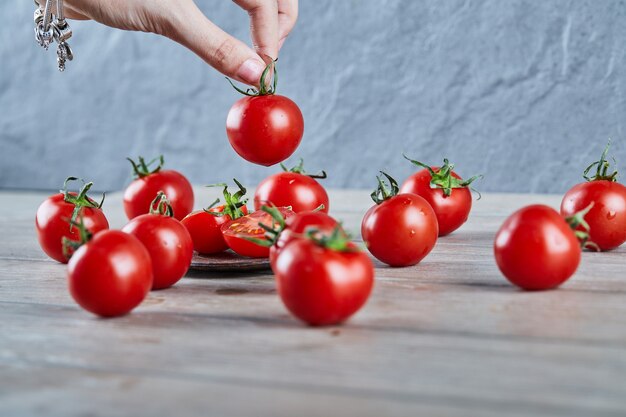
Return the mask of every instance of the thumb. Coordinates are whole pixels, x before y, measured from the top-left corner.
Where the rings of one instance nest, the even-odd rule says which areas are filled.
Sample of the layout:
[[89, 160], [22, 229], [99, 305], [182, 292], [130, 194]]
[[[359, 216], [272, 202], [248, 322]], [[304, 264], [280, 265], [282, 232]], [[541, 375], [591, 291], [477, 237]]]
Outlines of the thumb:
[[263, 71], [266, 65], [261, 57], [243, 42], [233, 37], [206, 18], [192, 1], [179, 17], [180, 21], [173, 25], [176, 29], [168, 33], [169, 37], [191, 50], [219, 72], [238, 81], [251, 85], [258, 85]]

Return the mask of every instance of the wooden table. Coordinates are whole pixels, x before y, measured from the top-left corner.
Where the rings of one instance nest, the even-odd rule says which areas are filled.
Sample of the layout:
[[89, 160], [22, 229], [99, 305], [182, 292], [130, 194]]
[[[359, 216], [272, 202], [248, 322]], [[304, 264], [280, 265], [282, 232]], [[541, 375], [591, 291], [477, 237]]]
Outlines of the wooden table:
[[[34, 214], [45, 193], [0, 192], [0, 416], [40, 415], [67, 416], [211, 415], [218, 416], [468, 416], [539, 415], [576, 416], [626, 416], [626, 248], [603, 254], [585, 253], [577, 274], [559, 290], [525, 293], [510, 286], [496, 269], [492, 254], [492, 237], [506, 215], [521, 206], [535, 201], [557, 206], [560, 199], [554, 196], [486, 194], [476, 204], [470, 220], [459, 232], [440, 240], [432, 253], [418, 266], [394, 270], [377, 263], [375, 290], [366, 306], [345, 325], [327, 328], [307, 328], [289, 316], [277, 296], [270, 273], [238, 275], [191, 274], [173, 288], [151, 293], [141, 306], [126, 317], [106, 320], [97, 318], [77, 307], [66, 290], [65, 267], [46, 258], [37, 245], [34, 230]], [[367, 191], [335, 191], [331, 193], [331, 212], [355, 232], [370, 202]], [[105, 207], [113, 228], [124, 225], [120, 194], [108, 196]], [[213, 200], [208, 190], [198, 188], [197, 206]]]

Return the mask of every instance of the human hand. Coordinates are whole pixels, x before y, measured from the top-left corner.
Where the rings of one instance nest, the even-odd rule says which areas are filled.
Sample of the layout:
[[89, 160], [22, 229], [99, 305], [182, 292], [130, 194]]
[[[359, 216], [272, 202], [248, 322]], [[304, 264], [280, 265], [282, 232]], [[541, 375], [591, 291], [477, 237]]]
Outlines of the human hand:
[[[276, 59], [279, 51], [296, 22], [298, 11], [298, 0], [232, 0], [249, 13], [250, 27], [254, 50], [241, 41], [225, 32], [205, 17], [192, 0], [64, 0], [64, 9], [66, 17], [72, 19], [90, 19], [115, 28], [153, 33], [165, 36], [187, 47], [220, 72], [229, 77], [250, 85], [258, 85], [263, 70], [270, 59]], [[45, 0], [37, 0], [42, 4]]]

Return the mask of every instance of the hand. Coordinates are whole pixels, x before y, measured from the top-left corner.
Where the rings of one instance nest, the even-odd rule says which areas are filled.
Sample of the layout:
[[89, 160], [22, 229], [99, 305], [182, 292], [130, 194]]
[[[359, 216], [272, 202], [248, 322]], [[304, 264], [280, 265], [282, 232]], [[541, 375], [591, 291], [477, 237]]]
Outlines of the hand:
[[[249, 13], [253, 50], [244, 43], [225, 32], [205, 17], [192, 0], [64, 0], [64, 9], [66, 16], [71, 19], [91, 19], [111, 27], [127, 30], [149, 32], [165, 36], [185, 46], [194, 52], [210, 65], [227, 76], [249, 85], [258, 85], [263, 70], [270, 59], [277, 59], [279, 50], [295, 24], [298, 12], [298, 0], [232, 0]], [[42, 0], [37, 0], [41, 3], [46, 3]]]

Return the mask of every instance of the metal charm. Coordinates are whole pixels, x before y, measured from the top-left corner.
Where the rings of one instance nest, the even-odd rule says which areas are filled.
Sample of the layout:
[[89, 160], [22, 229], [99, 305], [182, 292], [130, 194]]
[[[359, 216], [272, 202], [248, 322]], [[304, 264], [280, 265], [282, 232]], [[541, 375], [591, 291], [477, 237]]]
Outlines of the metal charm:
[[[71, 61], [73, 58], [72, 50], [67, 42], [72, 36], [72, 31], [65, 19], [63, 8], [63, 0], [45, 0], [45, 4], [43, 7], [35, 0], [37, 7], [34, 13], [35, 33], [35, 38], [38, 44], [47, 50], [52, 42], [57, 42], [57, 62], [59, 71], [64, 72], [66, 61]], [[56, 15], [52, 11], [53, 3], [56, 3]]]

